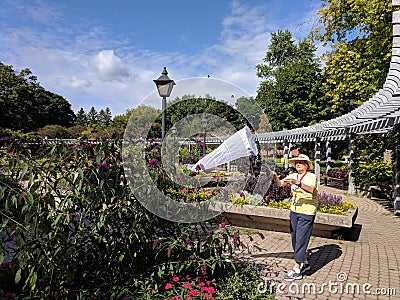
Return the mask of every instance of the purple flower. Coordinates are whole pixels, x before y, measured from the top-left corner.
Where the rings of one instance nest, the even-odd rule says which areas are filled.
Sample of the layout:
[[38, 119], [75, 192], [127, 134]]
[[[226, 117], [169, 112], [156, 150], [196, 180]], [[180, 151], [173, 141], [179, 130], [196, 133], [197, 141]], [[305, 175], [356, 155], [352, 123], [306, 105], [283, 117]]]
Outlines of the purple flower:
[[197, 144], [201, 147], [205, 146], [204, 145], [204, 143], [200, 141], [198, 141]]
[[239, 237], [237, 234], [234, 234], [232, 243], [235, 245], [238, 245], [239, 243], [239, 239], [238, 241]]
[[102, 136], [101, 139], [102, 142], [104, 142], [108, 139], [106, 137]]
[[22, 196], [24, 200], [27, 200], [27, 194], [23, 194]]
[[151, 166], [158, 162], [158, 159], [151, 159], [149, 162], [149, 166]]
[[226, 222], [221, 222], [220, 225], [223, 229], [227, 224]]
[[108, 170], [108, 164], [106, 163], [99, 163], [98, 165], [99, 169], [106, 170], [104, 171]]
[[224, 218], [226, 223], [232, 225], [232, 223], [230, 219], [225, 215]]
[[187, 245], [191, 243], [191, 242], [190, 238], [186, 237], [185, 240], [185, 242]]

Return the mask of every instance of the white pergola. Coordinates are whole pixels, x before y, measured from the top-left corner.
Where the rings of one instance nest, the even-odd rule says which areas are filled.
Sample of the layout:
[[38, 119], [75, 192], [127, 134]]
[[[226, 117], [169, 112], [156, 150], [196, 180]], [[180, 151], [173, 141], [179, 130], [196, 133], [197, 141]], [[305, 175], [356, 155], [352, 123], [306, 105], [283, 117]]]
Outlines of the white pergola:
[[[349, 188], [349, 193], [355, 192], [351, 174], [353, 153], [350, 146], [357, 135], [370, 134], [386, 134], [390, 132], [396, 124], [400, 124], [400, 11], [394, 11], [392, 20], [393, 28], [392, 55], [389, 70], [383, 87], [372, 97], [360, 106], [349, 113], [333, 119], [310, 126], [288, 130], [258, 134], [256, 138], [260, 143], [285, 143], [285, 158], [287, 161], [288, 155], [288, 150], [287, 143], [300, 142], [315, 142], [315, 159], [316, 165], [315, 172], [318, 178], [320, 177], [319, 171], [320, 151], [320, 141], [327, 141], [327, 159], [330, 160], [328, 156], [330, 152], [329, 142], [349, 139], [350, 152], [349, 161], [350, 165]], [[400, 213], [400, 166], [399, 157], [397, 157], [396, 166], [394, 198], [394, 207], [395, 213]], [[400, 0], [392, 0], [393, 7], [400, 7]]]

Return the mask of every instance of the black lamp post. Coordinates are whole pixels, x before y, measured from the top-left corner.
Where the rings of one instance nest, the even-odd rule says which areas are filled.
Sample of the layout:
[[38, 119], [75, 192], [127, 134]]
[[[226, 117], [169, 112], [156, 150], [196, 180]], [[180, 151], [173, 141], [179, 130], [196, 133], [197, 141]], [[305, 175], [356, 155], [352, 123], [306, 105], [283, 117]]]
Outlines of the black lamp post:
[[201, 121], [203, 129], [203, 156], [207, 155], [206, 154], [206, 135], [207, 123], [207, 119], [203, 116], [202, 120]]
[[156, 85], [159, 94], [162, 99], [162, 139], [164, 139], [166, 132], [166, 98], [170, 96], [172, 89], [175, 84], [173, 80], [172, 80], [168, 77], [168, 73], [166, 67], [163, 68], [162, 75], [157, 79], [153, 80]]

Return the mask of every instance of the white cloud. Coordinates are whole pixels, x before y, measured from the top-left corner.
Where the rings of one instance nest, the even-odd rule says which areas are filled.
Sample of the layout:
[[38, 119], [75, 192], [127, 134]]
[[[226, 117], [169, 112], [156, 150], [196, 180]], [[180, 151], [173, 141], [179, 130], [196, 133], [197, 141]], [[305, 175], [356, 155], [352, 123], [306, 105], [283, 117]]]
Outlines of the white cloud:
[[120, 80], [124, 77], [129, 77], [129, 72], [127, 67], [122, 63], [121, 59], [116, 56], [115, 55], [113, 50], [102, 50], [94, 56], [91, 62], [96, 71], [97, 75], [101, 80], [106, 81]]
[[59, 78], [58, 83], [59, 81], [59, 86], [63, 86], [67, 88], [78, 89], [83, 89], [88, 88], [93, 86], [92, 82], [88, 80], [76, 77], [77, 76], [71, 76], [73, 77], [69, 79], [67, 78]]
[[[197, 77], [205, 77], [209, 74], [214, 78], [230, 81], [254, 96], [260, 80], [256, 77], [255, 65], [261, 63], [267, 49], [271, 32], [277, 31], [280, 20], [274, 20], [274, 7], [277, 3], [266, 2], [265, 6], [254, 7], [246, 1], [233, 0], [230, 10], [222, 21], [222, 28], [218, 41], [210, 45], [205, 45], [195, 53], [185, 53], [178, 50], [171, 52], [160, 52], [138, 47], [122, 36], [113, 35], [107, 28], [87, 19], [67, 27], [63, 22], [62, 10], [58, 11], [50, 3], [47, 16], [49, 23], [46, 31], [41, 31], [34, 26], [22, 25], [9, 26], [0, 31], [0, 40], [5, 41], [0, 47], [5, 64], [11, 64], [18, 68], [30, 68], [44, 87], [65, 97], [73, 106], [74, 110], [84, 107], [87, 111], [92, 105], [101, 109], [103, 104], [109, 106], [113, 114], [120, 114], [137, 105], [150, 93], [156, 89], [152, 80], [159, 76], [163, 67], [167, 66], [171, 78], [177, 81], [184, 78]], [[30, 15], [30, 19], [45, 22], [47, 18], [41, 18], [41, 12], [46, 11], [45, 2], [41, 2], [37, 8], [20, 4], [19, 11], [24, 11]], [[285, 28], [298, 28], [287, 23]], [[182, 39], [188, 38], [182, 33]], [[10, 1], [9, 5], [15, 2]]]

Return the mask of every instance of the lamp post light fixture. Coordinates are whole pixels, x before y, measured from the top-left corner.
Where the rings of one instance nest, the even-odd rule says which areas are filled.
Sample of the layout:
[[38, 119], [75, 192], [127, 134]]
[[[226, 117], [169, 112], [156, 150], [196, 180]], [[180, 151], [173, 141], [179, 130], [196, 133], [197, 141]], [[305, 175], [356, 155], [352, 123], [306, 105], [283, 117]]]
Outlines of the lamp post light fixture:
[[206, 154], [206, 137], [207, 121], [208, 123], [207, 119], [203, 116], [203, 117], [201, 121], [203, 129], [203, 156], [207, 155]]
[[153, 80], [156, 85], [158, 92], [160, 97], [162, 97], [162, 139], [164, 139], [166, 132], [166, 98], [170, 96], [172, 89], [175, 84], [175, 82], [168, 77], [168, 73], [166, 67], [164, 67], [164, 68], [161, 75], [158, 79]]

